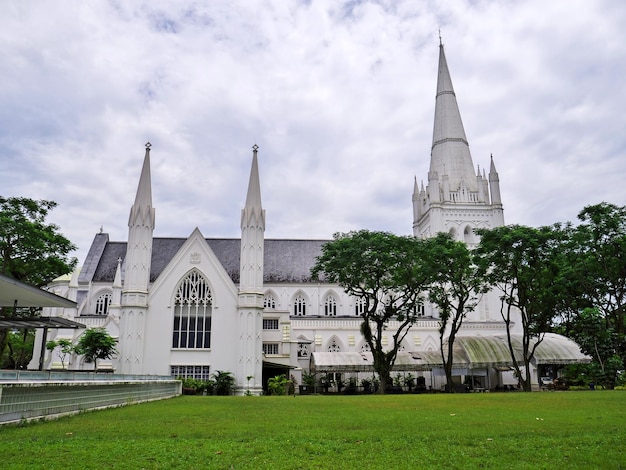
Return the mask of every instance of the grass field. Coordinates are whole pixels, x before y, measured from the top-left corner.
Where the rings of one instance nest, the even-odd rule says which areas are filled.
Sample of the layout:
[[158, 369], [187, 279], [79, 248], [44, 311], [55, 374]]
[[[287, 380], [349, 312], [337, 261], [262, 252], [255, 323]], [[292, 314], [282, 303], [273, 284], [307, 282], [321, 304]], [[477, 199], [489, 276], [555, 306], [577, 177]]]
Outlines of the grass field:
[[597, 391], [593, 392], [563, 392], [433, 395], [250, 397], [207, 397], [185, 396], [168, 400], [86, 413], [51, 421], [0, 427], [0, 468], [93, 469], [193, 469], [197, 468], [242, 469], [387, 469], [441, 468], [626, 469], [626, 391]]

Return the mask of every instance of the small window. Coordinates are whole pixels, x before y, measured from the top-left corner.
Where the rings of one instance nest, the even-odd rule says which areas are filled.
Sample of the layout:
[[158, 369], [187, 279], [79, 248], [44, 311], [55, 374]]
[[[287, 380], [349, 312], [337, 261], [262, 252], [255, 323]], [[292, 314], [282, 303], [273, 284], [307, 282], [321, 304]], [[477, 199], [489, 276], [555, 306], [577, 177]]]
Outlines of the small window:
[[355, 315], [358, 316], [362, 316], [365, 312], [366, 303], [364, 298], [360, 297], [361, 298], [356, 298], [355, 303]]
[[300, 358], [308, 358], [309, 356], [309, 349], [310, 345], [307, 343], [298, 343], [297, 357]]
[[279, 345], [278, 343], [263, 343], [262, 348], [263, 353], [267, 355], [278, 355]]
[[332, 294], [330, 294], [325, 297], [324, 302], [324, 312], [325, 316], [336, 316], [337, 312], [337, 302], [335, 298]]
[[306, 313], [306, 301], [305, 297], [301, 294], [299, 294], [295, 297], [293, 305], [293, 315], [298, 316], [304, 316]]
[[95, 315], [100, 315], [104, 316], [108, 315], [108, 310], [110, 305], [111, 299], [111, 293], [106, 293], [101, 295], [96, 299], [95, 308]]
[[264, 308], [267, 309], [276, 309], [276, 300], [273, 294], [269, 293], [264, 295]]
[[266, 330], [278, 330], [279, 328], [279, 320], [277, 319], [263, 319], [263, 329]]
[[423, 302], [419, 302], [416, 307], [416, 313], [418, 317], [424, 317], [425, 315], [425, 307]]
[[329, 345], [328, 348], [328, 352], [341, 352], [341, 348], [338, 343], [337, 340], [333, 339]]
[[192, 365], [178, 365], [176, 366], [171, 366], [171, 376], [175, 378], [191, 378], [199, 380], [205, 381], [209, 380], [210, 376], [210, 367], [205, 365], [204, 366]]

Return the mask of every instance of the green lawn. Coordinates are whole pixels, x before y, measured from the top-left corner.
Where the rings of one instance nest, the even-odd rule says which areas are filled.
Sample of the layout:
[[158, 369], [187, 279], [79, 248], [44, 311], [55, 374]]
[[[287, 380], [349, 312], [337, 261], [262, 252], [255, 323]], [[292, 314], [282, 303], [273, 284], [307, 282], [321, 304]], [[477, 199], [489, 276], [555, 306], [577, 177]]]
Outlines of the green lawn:
[[626, 393], [621, 391], [564, 392], [434, 395], [252, 397], [200, 397], [190, 396], [114, 409], [85, 413], [56, 420], [25, 425], [0, 427], [0, 467], [7, 468], [81, 469], [85, 468], [164, 469], [222, 468], [249, 469], [334, 469], [493, 468], [569, 469], [573, 468], [626, 469]]

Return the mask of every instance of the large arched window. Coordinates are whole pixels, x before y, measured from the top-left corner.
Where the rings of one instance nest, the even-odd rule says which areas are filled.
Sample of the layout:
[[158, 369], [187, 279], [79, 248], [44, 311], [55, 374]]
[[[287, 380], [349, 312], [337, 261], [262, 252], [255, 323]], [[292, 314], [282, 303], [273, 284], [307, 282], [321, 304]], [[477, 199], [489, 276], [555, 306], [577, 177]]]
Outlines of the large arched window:
[[336, 316], [337, 312], [337, 301], [333, 294], [328, 294], [324, 299], [324, 312], [325, 316]]
[[306, 299], [302, 293], [300, 293], [295, 296], [293, 304], [293, 315], [296, 316], [304, 316], [306, 313]]
[[173, 337], [172, 347], [189, 349], [210, 348], [212, 303], [212, 297], [210, 288], [207, 282], [199, 272], [193, 271], [183, 279], [178, 288], [175, 297]]
[[95, 315], [100, 315], [104, 316], [108, 315], [108, 311], [111, 300], [111, 293], [104, 293], [97, 297], [95, 304]]

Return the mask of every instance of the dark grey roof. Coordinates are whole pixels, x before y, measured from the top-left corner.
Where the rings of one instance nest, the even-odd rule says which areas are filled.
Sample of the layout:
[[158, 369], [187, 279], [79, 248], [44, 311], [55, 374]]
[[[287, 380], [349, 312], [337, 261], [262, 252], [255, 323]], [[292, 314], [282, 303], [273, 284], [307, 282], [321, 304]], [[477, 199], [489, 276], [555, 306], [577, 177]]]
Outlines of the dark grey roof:
[[[293, 283], [312, 282], [310, 271], [321, 251], [321, 247], [328, 240], [288, 240], [266, 239], [264, 254], [264, 283]], [[115, 275], [118, 257], [124, 260], [126, 254], [127, 242], [109, 242], [107, 234], [97, 234], [79, 277], [79, 282], [113, 282]], [[235, 284], [239, 283], [240, 257], [240, 239], [224, 238], [206, 238], [207, 243]], [[187, 238], [153, 238], [150, 282], [155, 281], [185, 242]]]
[[271, 239], [265, 240], [264, 263], [264, 282], [294, 282], [298, 283], [305, 282], [312, 282], [310, 270], [315, 263], [316, 259], [321, 253], [321, 248], [328, 240], [281, 240]]

